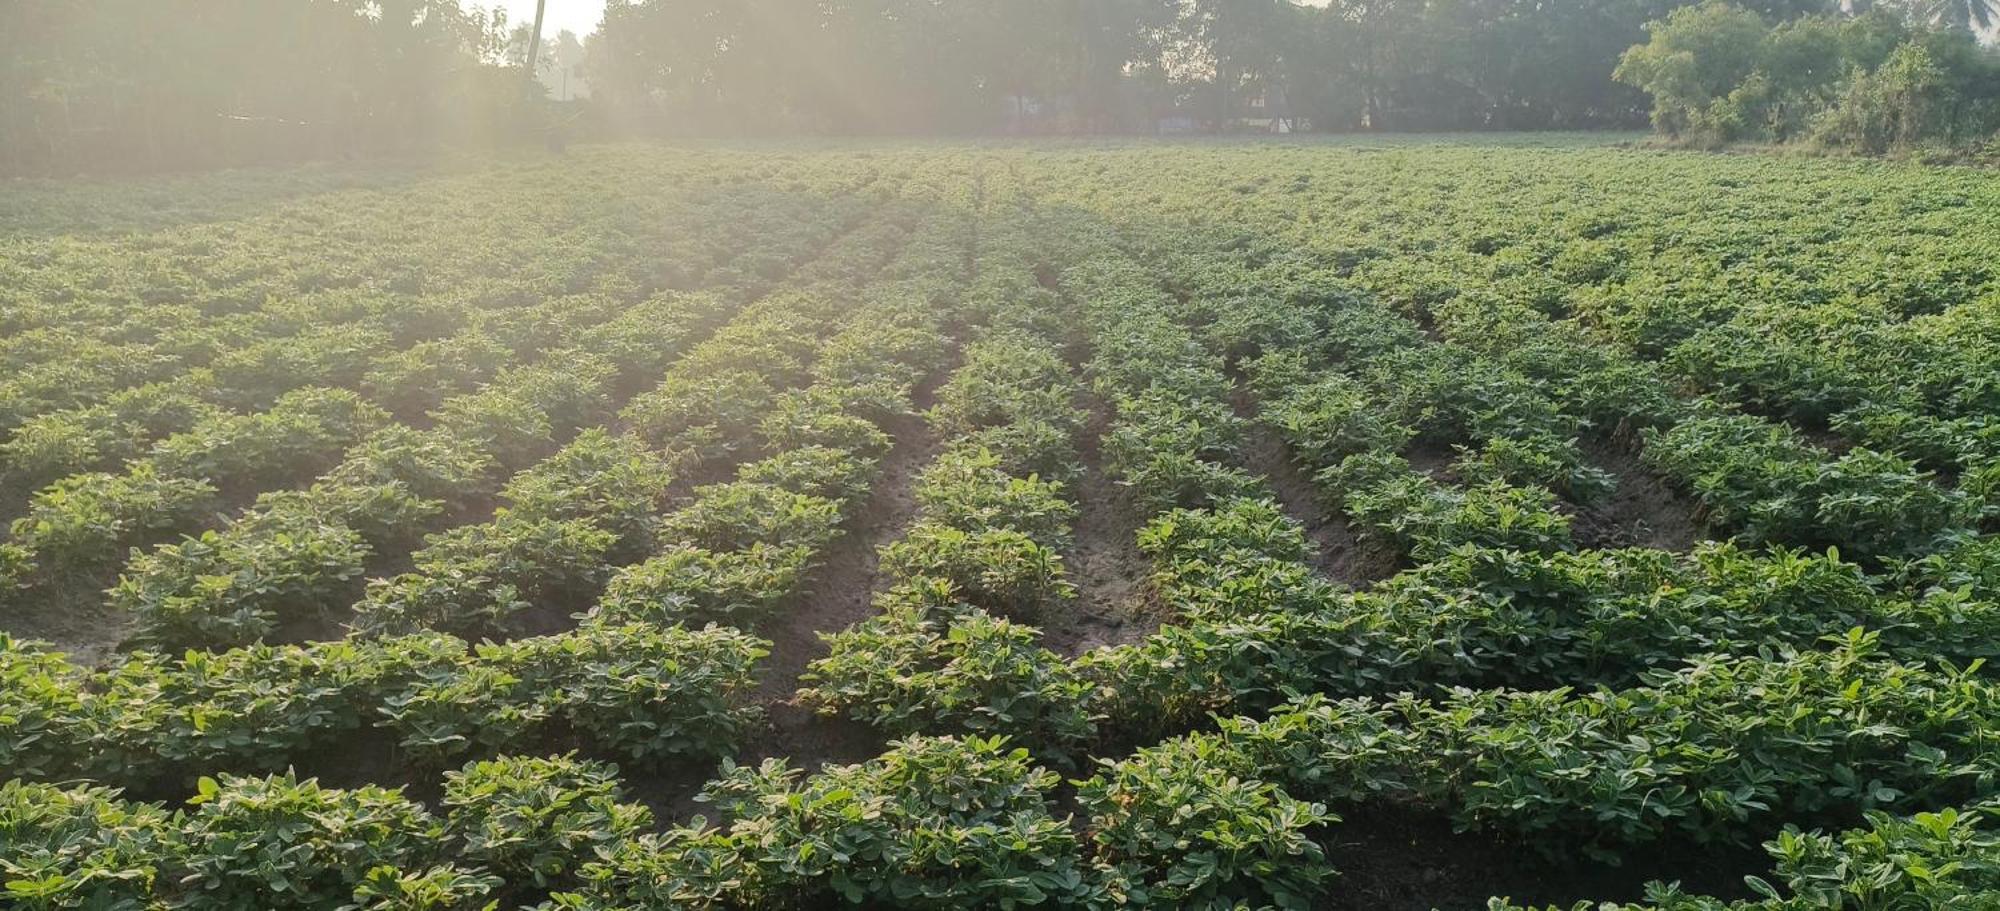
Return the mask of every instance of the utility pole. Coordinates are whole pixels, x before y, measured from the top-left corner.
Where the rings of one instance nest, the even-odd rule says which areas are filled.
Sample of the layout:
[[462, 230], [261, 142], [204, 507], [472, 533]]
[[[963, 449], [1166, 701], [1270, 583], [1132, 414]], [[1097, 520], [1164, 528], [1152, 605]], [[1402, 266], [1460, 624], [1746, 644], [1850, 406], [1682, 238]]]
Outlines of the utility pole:
[[537, 0], [535, 17], [531, 34], [526, 63], [527, 74], [531, 84], [538, 80], [538, 61], [540, 38], [543, 26], [546, 0]]

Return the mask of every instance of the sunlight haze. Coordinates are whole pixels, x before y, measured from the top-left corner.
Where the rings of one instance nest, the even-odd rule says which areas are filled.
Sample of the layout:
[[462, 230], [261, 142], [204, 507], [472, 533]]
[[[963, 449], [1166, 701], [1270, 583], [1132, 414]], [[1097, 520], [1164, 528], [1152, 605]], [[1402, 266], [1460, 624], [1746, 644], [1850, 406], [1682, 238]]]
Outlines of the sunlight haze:
[[[545, 11], [544, 36], [553, 36], [564, 30], [573, 31], [580, 39], [595, 30], [600, 22], [604, 8], [604, 0], [547, 0]], [[535, 13], [535, 0], [490, 0], [488, 5], [505, 11], [511, 24], [532, 24]]]
[[0, 603], [0, 896], [20, 911], [674, 911], [1019, 908], [1040, 911], [2000, 911], [2000, 353], [2000, 0], [0, 0]]

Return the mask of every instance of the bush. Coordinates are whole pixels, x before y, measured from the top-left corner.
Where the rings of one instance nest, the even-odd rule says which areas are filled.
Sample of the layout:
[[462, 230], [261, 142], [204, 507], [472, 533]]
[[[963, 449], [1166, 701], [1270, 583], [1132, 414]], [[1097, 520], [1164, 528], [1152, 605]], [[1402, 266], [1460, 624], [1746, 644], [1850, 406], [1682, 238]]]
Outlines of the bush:
[[12, 776], [44, 778], [75, 768], [87, 759], [87, 746], [78, 735], [85, 711], [83, 694], [84, 674], [41, 642], [20, 640], [0, 632], [0, 715], [9, 721], [0, 731], [0, 766], [9, 770]]
[[531, 609], [580, 608], [594, 598], [610, 572], [605, 560], [617, 539], [587, 519], [564, 520], [520, 519], [504, 512], [493, 522], [457, 528], [430, 538], [427, 546], [413, 555], [416, 571], [371, 583], [364, 600], [356, 606], [355, 628], [373, 635], [432, 629], [475, 635], [516, 629]]
[[671, 374], [658, 388], [634, 398], [620, 413], [620, 419], [648, 444], [664, 450], [688, 452], [698, 460], [717, 460], [752, 445], [756, 432], [779, 393], [765, 376], [748, 370], [724, 369], [698, 375]]
[[1054, 550], [1013, 529], [968, 532], [923, 521], [910, 528], [903, 538], [883, 548], [881, 567], [890, 578], [907, 582], [926, 578], [948, 581], [966, 601], [1007, 616], [1031, 617], [1045, 607], [1075, 597], [1075, 586], [1065, 578], [1062, 559]]
[[459, 501], [490, 493], [498, 467], [491, 456], [474, 443], [444, 432], [416, 430], [396, 423], [370, 435], [348, 450], [342, 462], [327, 473], [324, 483], [347, 487], [363, 487], [392, 483], [404, 486], [413, 496], [426, 500]]
[[742, 550], [760, 544], [772, 547], [803, 547], [817, 553], [840, 534], [840, 503], [757, 482], [738, 481], [696, 488], [693, 503], [663, 520], [660, 534], [664, 540], [681, 541], [718, 551]]
[[323, 747], [374, 722], [370, 708], [370, 678], [383, 670], [372, 653], [344, 641], [317, 647], [257, 646], [218, 652], [192, 651], [176, 654], [138, 652], [91, 679], [93, 693], [75, 727], [66, 734], [89, 746], [78, 767], [98, 774], [123, 776], [140, 767], [162, 774], [201, 772], [220, 764], [239, 769], [277, 770], [312, 747]]
[[806, 547], [775, 547], [758, 544], [744, 550], [718, 553], [689, 545], [679, 545], [643, 562], [620, 570], [611, 580], [593, 613], [610, 620], [668, 625], [716, 622], [747, 627], [775, 614], [800, 588], [801, 581], [815, 554]]
[[445, 338], [419, 342], [404, 349], [375, 355], [360, 387], [370, 398], [401, 416], [417, 416], [438, 408], [451, 396], [467, 393], [505, 368], [513, 358], [513, 352], [485, 332], [467, 331]]
[[1465, 544], [1543, 551], [1570, 549], [1570, 517], [1555, 510], [1555, 496], [1539, 487], [1517, 487], [1501, 480], [1468, 487], [1447, 486], [1415, 471], [1398, 455], [1378, 453], [1351, 457], [1320, 473], [1315, 480], [1339, 497], [1349, 515], [1381, 532], [1418, 560], [1432, 559]]
[[1945, 531], [1975, 520], [1979, 508], [1959, 492], [1942, 489], [1924, 472], [1900, 457], [1858, 448], [1837, 458], [1800, 440], [1793, 431], [1749, 416], [1724, 414], [1687, 419], [1664, 433], [1647, 431], [1645, 460], [1699, 495], [1709, 524], [1753, 540], [1800, 544], [1817, 548], [1837, 546], [1857, 555], [1875, 558], [1909, 554], [1930, 545]]
[[430, 813], [398, 792], [370, 786], [352, 790], [324, 789], [314, 780], [301, 781], [289, 774], [264, 778], [203, 778], [176, 840], [186, 875], [181, 887], [182, 899], [207, 908], [267, 911], [276, 895], [288, 906], [328, 909], [345, 904], [378, 868], [418, 869], [440, 858], [444, 828]]
[[857, 456], [845, 450], [822, 446], [805, 446], [787, 450], [743, 466], [737, 476], [739, 481], [756, 484], [766, 484], [797, 494], [836, 501], [846, 510], [863, 502], [871, 492], [876, 475], [877, 460]]
[[0, 608], [12, 605], [14, 592], [27, 587], [31, 576], [37, 568], [32, 553], [28, 548], [9, 542], [0, 542]]
[[1810, 15], [1768, 25], [1754, 12], [1715, 1], [1682, 8], [1647, 26], [1651, 40], [1625, 51], [1614, 77], [1653, 95], [1653, 123], [1664, 134], [1710, 145], [1739, 140], [1784, 142], [1801, 139], [1831, 149], [1874, 155], [1929, 143], [1963, 142], [1988, 136], [1996, 124], [1994, 111], [1974, 100], [1985, 97], [1996, 65], [1979, 51], [1972, 28], [1932, 29], [1884, 9], [1852, 16]]
[[354, 530], [299, 509], [281, 508], [255, 515], [221, 532], [211, 531], [134, 557], [109, 593], [110, 604], [134, 617], [138, 642], [169, 647], [225, 647], [259, 641], [291, 622], [327, 617], [351, 604], [360, 590], [359, 580], [371, 550]]
[[176, 835], [176, 821], [156, 805], [122, 801], [117, 790], [86, 785], [62, 787], [10, 780], [0, 784], [0, 842], [9, 848], [0, 854], [0, 885], [17, 906], [32, 911], [71, 909], [98, 911], [139, 911], [153, 906], [155, 891], [171, 886], [172, 869], [163, 869]]
[[1095, 890], [1093, 878], [1081, 864], [1076, 836], [1065, 822], [1052, 817], [1046, 793], [1059, 782], [1055, 774], [1033, 766], [1026, 750], [1007, 748], [1002, 738], [912, 738], [896, 743], [880, 757], [860, 765], [831, 767], [805, 779], [778, 759], [757, 768], [730, 768], [701, 795], [720, 812], [729, 841], [744, 863], [742, 895], [752, 903], [794, 895], [917, 908], [1001, 907], [1042, 903], [1064, 905], [1088, 902]]
[[1030, 421], [1045, 421], [1072, 435], [1083, 425], [1085, 414], [1072, 404], [1082, 390], [1058, 355], [1023, 335], [1003, 334], [965, 347], [965, 361], [936, 393], [936, 402], [927, 416], [934, 426], [944, 435], [955, 436], [986, 428]]
[[147, 545], [176, 529], [192, 525], [212, 502], [216, 489], [205, 480], [163, 476], [152, 466], [141, 462], [122, 475], [88, 474], [67, 477], [34, 494], [27, 515], [14, 521], [10, 530], [16, 541], [46, 567], [77, 571], [95, 570], [121, 555], [127, 548]]
[[1402, 450], [1414, 437], [1412, 429], [1388, 419], [1383, 408], [1362, 383], [1340, 374], [1329, 374], [1303, 386], [1288, 388], [1264, 410], [1261, 419], [1276, 429], [1307, 466], [1330, 466], [1350, 456], [1373, 452], [1394, 452]]
[[1076, 516], [1076, 506], [1064, 497], [1062, 485], [1032, 476], [1024, 478], [1009, 476], [1000, 467], [1000, 459], [988, 452], [959, 450], [945, 453], [918, 477], [913, 492], [926, 521], [970, 532], [1011, 529], [1054, 549], [1067, 547], [1070, 524]]
[[1774, 658], [1706, 659], [1648, 678], [1645, 685], [1619, 691], [1458, 691], [1438, 704], [1405, 697], [1389, 706], [1408, 736], [1388, 739], [1375, 735], [1383, 717], [1351, 709], [1323, 716], [1333, 728], [1301, 725], [1290, 743], [1339, 745], [1313, 761], [1283, 750], [1283, 781], [1297, 793], [1315, 794], [1300, 782], [1325, 782], [1341, 795], [1385, 768], [1416, 771], [1402, 782], [1450, 809], [1461, 825], [1498, 828], [1538, 838], [1552, 855], [1578, 850], [1613, 862], [1629, 849], [1669, 839], [1729, 844], [1760, 824], [1842, 818], [1865, 809], [1904, 810], [1964, 800], [1995, 773], [1981, 733], [2000, 704], [1991, 685], [1956, 671], [1935, 672], [1876, 658], [1876, 638], [1856, 630], [1830, 650]]
[[584, 519], [616, 538], [610, 558], [635, 557], [650, 549], [656, 517], [673, 477], [667, 461], [630, 436], [615, 437], [600, 429], [587, 429], [557, 453], [511, 479], [500, 493], [511, 505], [507, 514], [514, 520], [530, 522], [558, 522]]
[[480, 390], [446, 399], [432, 414], [439, 428], [457, 438], [475, 442], [506, 468], [520, 469], [539, 460], [583, 428], [603, 423], [611, 409], [606, 391], [613, 369], [591, 356], [570, 357], [562, 366], [529, 366], [506, 369]]
[[864, 457], [879, 458], [888, 451], [892, 442], [890, 437], [869, 420], [856, 416], [839, 390], [825, 387], [812, 388], [778, 395], [760, 423], [759, 429], [767, 448], [775, 453], [808, 446], [821, 446], [848, 451]]
[[[767, 643], [732, 629], [712, 627], [703, 630], [594, 622], [570, 634], [530, 638], [474, 647], [472, 659], [413, 666], [408, 682], [389, 690], [380, 709], [387, 725], [398, 731], [402, 746], [432, 764], [471, 751], [518, 750], [525, 741], [548, 735], [558, 723], [603, 752], [620, 753], [649, 766], [677, 759], [713, 757], [729, 751], [746, 722], [735, 695], [749, 688], [754, 663], [767, 653]], [[385, 643], [424, 655], [426, 641]]]
[[1083, 465], [1076, 452], [1075, 432], [1047, 420], [1032, 418], [1015, 422], [977, 429], [953, 438], [947, 445], [947, 452], [985, 453], [997, 460], [995, 467], [1012, 477], [1044, 477], [1055, 483], [1073, 483], [1082, 476]]
[[35, 488], [74, 473], [106, 470], [141, 455], [150, 442], [185, 431], [218, 410], [200, 398], [193, 382], [150, 384], [112, 393], [101, 404], [40, 415], [26, 420], [0, 448], [0, 464], [8, 481], [17, 487]]
[[1308, 830], [1336, 821], [1322, 806], [1293, 799], [1277, 786], [1245, 774], [1246, 763], [1229, 747], [1207, 739], [1189, 739], [1150, 748], [1120, 762], [1105, 761], [1098, 775], [1078, 785], [1078, 801], [1088, 814], [1099, 861], [1115, 870], [1133, 904], [1181, 907], [1242, 907], [1309, 908], [1333, 870]]
[[801, 700], [826, 715], [846, 715], [893, 734], [930, 733], [1019, 733], [1024, 743], [1053, 749], [1060, 756], [1088, 741], [1096, 731], [1089, 710], [1094, 687], [1075, 672], [1061, 656], [1037, 646], [1038, 631], [994, 617], [977, 608], [949, 600], [949, 592], [921, 591], [885, 594], [881, 613], [838, 633], [824, 635], [830, 654], [813, 662], [802, 676]]
[[304, 388], [283, 394], [268, 411], [246, 415], [220, 414], [202, 421], [190, 430], [170, 436], [156, 444], [149, 459], [165, 477], [208, 479], [223, 487], [254, 490], [316, 476], [334, 465], [348, 448], [389, 422], [388, 413], [344, 389]]
[[597, 858], [652, 827], [652, 813], [643, 806], [624, 802], [615, 767], [566, 756], [543, 758], [514, 756], [475, 762], [445, 776], [443, 803], [447, 811], [446, 831], [459, 844], [462, 857], [508, 877], [529, 880], [538, 888], [565, 882], [578, 866]]

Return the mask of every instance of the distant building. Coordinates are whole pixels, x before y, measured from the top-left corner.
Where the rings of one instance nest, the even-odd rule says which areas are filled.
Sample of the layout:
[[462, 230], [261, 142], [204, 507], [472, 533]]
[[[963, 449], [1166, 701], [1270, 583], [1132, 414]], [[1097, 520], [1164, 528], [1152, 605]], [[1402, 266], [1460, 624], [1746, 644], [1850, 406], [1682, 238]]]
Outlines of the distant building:
[[1235, 125], [1238, 131], [1262, 132], [1286, 134], [1302, 130], [1306, 127], [1291, 105], [1283, 86], [1274, 85], [1266, 88], [1248, 99], [1244, 116], [1238, 118]]
[[1001, 97], [1002, 112], [1008, 133], [1057, 133], [1071, 130], [1075, 127], [1076, 101], [1074, 95], [1064, 94], [1045, 96], [1029, 94], [1008, 94]]
[[[1274, 85], [1261, 88], [1237, 100], [1233, 106], [1235, 114], [1219, 125], [1219, 133], [1263, 133], [1286, 134], [1303, 131], [1309, 128], [1307, 121], [1298, 115], [1283, 87]], [[1196, 102], [1185, 108], [1178, 106], [1156, 119], [1156, 132], [1165, 135], [1194, 133], [1216, 126], [1212, 108], [1203, 113], [1202, 103]]]

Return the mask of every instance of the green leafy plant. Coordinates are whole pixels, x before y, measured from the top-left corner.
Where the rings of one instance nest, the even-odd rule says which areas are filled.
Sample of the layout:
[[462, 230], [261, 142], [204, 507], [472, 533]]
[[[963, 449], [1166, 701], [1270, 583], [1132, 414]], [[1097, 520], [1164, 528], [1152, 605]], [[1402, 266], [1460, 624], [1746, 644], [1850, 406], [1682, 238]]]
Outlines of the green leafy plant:
[[652, 813], [641, 805], [621, 802], [622, 792], [615, 767], [565, 756], [545, 758], [509, 757], [474, 762], [445, 776], [443, 803], [446, 808], [446, 832], [461, 845], [464, 858], [506, 876], [522, 878], [541, 888], [566, 881], [576, 866], [609, 852], [615, 844], [635, 837], [652, 826]]

